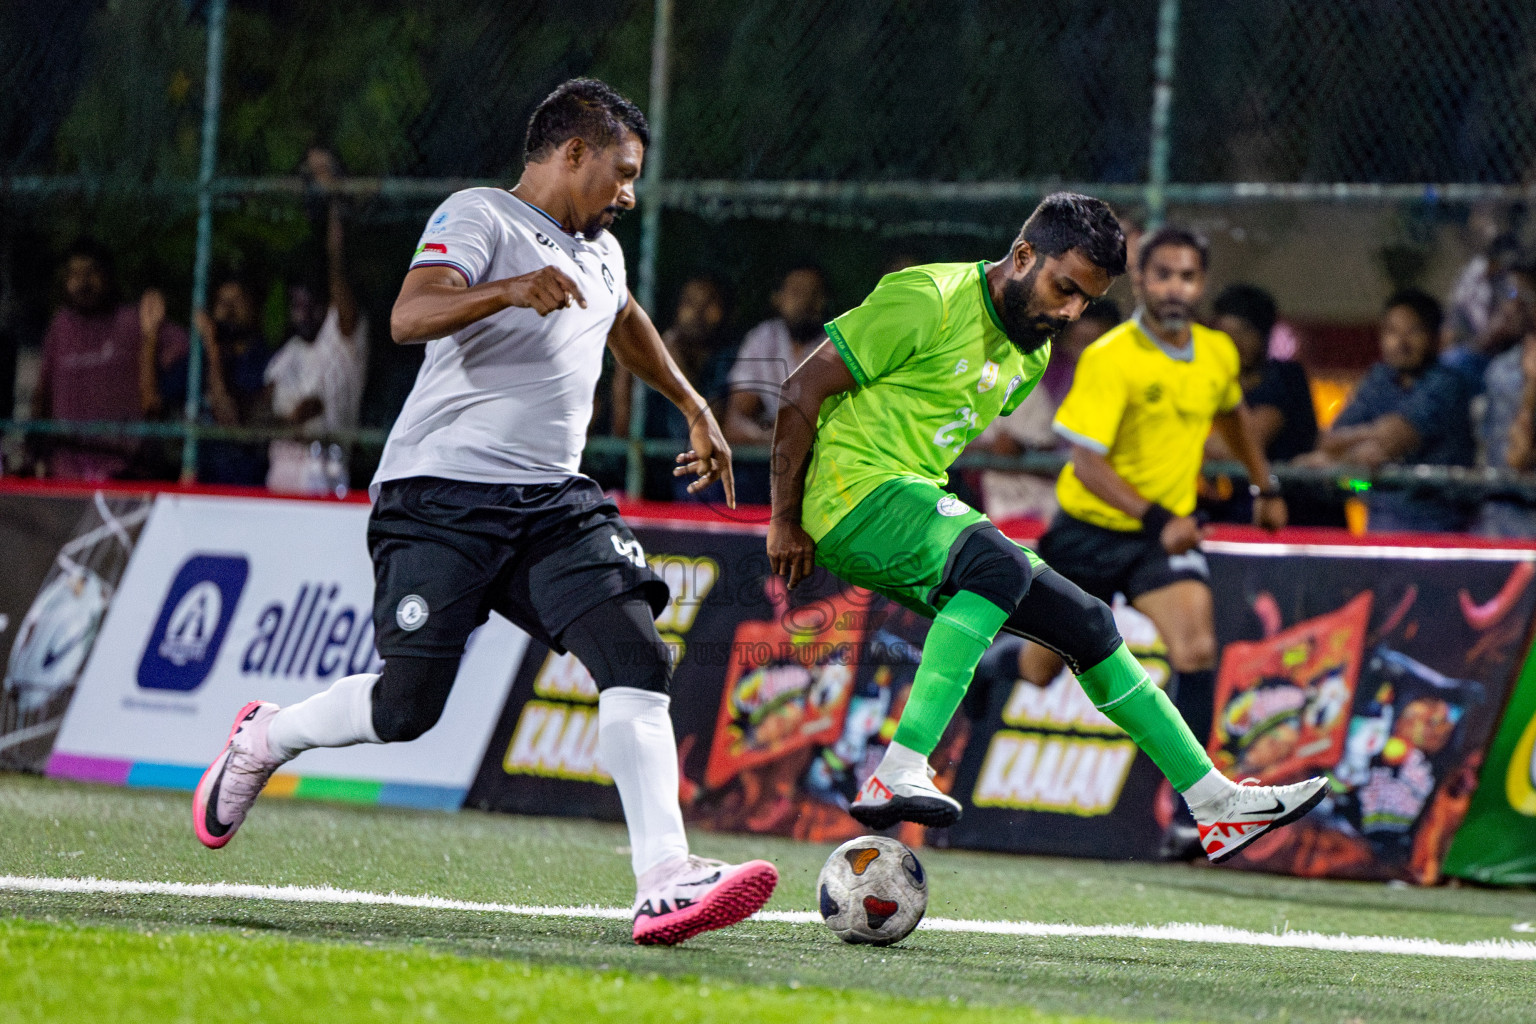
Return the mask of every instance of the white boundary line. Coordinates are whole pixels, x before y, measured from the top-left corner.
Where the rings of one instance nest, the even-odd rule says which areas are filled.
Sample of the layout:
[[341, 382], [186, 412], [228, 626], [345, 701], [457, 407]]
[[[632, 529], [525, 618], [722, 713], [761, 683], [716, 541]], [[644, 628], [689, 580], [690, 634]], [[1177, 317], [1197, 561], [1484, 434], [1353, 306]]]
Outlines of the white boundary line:
[[[1128, 925], [1083, 925], [928, 918], [919, 927], [928, 931], [1029, 937], [1116, 938], [1201, 943], [1484, 960], [1536, 961], [1536, 942], [1500, 940], [1449, 943], [1431, 939], [1338, 935], [1298, 931], [1267, 933], [1206, 924]], [[143, 882], [82, 878], [0, 876], [0, 891], [263, 900], [298, 903], [387, 906], [545, 917], [628, 920], [632, 912], [626, 908], [587, 906], [532, 906], [315, 887], [220, 883]], [[792, 924], [820, 923], [820, 916], [812, 912], [760, 912], [753, 920]]]

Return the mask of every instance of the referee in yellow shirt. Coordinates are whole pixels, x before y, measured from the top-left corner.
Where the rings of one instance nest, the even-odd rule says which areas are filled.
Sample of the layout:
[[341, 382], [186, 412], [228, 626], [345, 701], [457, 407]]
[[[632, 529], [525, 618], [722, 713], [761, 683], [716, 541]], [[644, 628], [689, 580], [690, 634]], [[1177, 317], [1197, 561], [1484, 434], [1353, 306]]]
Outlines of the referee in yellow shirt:
[[[1189, 230], [1168, 225], [1144, 238], [1138, 255], [1137, 312], [1086, 349], [1079, 362], [1071, 389], [1059, 410], [1053, 427], [1071, 443], [1071, 459], [1056, 484], [1060, 511], [1040, 541], [1040, 555], [1057, 571], [1106, 603], [1118, 592], [1153, 621], [1167, 646], [1176, 682], [1176, 703], [1197, 736], [1204, 740], [1211, 725], [1217, 652], [1207, 565], [1199, 546], [1206, 532], [1193, 516], [1205, 440], [1214, 425], [1251, 476], [1255, 524], [1274, 530], [1286, 525], [1287, 508], [1242, 404], [1238, 352], [1228, 335], [1193, 322], [1204, 289], [1209, 257], [1207, 241]], [[1061, 669], [1057, 656], [1032, 644], [1020, 659], [1024, 677], [1045, 686]]]

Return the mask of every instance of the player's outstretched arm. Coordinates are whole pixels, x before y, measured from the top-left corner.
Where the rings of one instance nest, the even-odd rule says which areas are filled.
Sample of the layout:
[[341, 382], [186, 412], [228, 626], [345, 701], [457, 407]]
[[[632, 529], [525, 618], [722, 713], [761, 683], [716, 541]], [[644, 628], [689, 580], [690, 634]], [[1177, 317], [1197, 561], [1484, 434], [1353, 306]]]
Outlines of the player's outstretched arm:
[[691, 449], [678, 456], [674, 476], [693, 474], [698, 477], [688, 485], [688, 493], [697, 493], [717, 480], [722, 481], [728, 507], [735, 508], [734, 481], [730, 449], [709, 407], [677, 366], [650, 318], [632, 295], [616, 317], [609, 334], [608, 343], [619, 365], [670, 400], [688, 419]]
[[391, 334], [396, 344], [413, 344], [446, 337], [482, 319], [510, 307], [533, 308], [541, 317], [574, 304], [586, 308], [586, 302], [577, 284], [556, 267], [546, 266], [528, 274], [471, 286], [460, 272], [448, 266], [425, 266], [409, 270], [391, 312]]
[[774, 432], [771, 460], [772, 515], [767, 541], [771, 570], [785, 576], [791, 589], [814, 571], [815, 543], [802, 527], [803, 490], [821, 406], [829, 396], [853, 390], [857, 383], [840, 353], [830, 342], [824, 342], [784, 381]]

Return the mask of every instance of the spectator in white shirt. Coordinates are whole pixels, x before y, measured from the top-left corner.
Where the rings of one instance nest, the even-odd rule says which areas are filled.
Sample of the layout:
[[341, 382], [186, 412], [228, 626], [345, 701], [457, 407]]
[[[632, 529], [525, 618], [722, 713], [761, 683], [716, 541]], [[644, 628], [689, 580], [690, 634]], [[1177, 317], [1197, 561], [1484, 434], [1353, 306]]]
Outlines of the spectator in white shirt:
[[[357, 427], [367, 359], [367, 326], [346, 275], [339, 205], [333, 195], [329, 204], [326, 242], [329, 302], [322, 304], [318, 288], [301, 281], [289, 285], [289, 317], [292, 336], [272, 358], [265, 371], [273, 413], [278, 420], [316, 437]], [[330, 477], [345, 476], [345, 460], [315, 458], [310, 441], [273, 440], [269, 453], [268, 489], [280, 493], [326, 493], [339, 482], [326, 476], [326, 461], [330, 463]], [[336, 179], [337, 169], [333, 155], [313, 149], [305, 164], [315, 183], [326, 186]]]

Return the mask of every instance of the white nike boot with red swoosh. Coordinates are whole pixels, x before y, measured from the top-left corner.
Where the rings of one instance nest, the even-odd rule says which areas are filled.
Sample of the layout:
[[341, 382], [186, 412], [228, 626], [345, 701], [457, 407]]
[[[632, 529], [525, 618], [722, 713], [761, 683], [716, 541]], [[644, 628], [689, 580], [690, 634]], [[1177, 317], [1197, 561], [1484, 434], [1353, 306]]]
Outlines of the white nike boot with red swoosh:
[[1225, 861], [1266, 833], [1300, 819], [1323, 799], [1328, 789], [1328, 779], [1316, 777], [1303, 782], [1284, 786], [1261, 786], [1250, 780], [1230, 789], [1224, 796], [1191, 808], [1205, 853], [1214, 864]]

